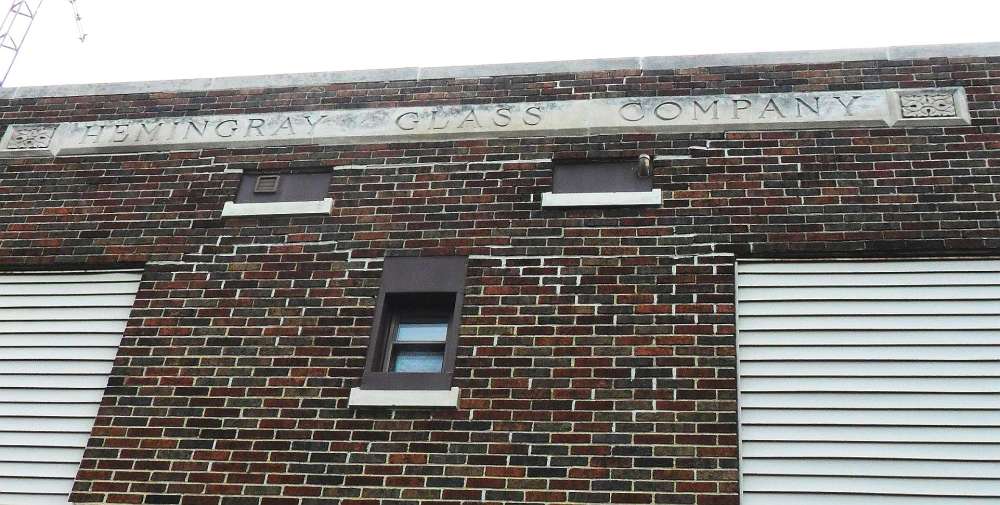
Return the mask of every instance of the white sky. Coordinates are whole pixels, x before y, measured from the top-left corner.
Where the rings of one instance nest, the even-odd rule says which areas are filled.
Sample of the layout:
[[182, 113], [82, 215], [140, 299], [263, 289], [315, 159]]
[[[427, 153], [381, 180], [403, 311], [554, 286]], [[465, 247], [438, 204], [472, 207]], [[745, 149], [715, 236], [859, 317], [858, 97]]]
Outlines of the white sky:
[[[326, 1], [306, 0], [77, 0], [88, 40], [79, 43], [68, 0], [45, 0], [5, 86], [106, 82], [417, 66], [437, 66], [613, 57], [842, 48], [921, 44], [1000, 41], [1000, 0], [836, 0], [832, 1], [726, 0], [637, 1], [551, 0], [458, 1], [412, 0]], [[4, 9], [12, 0], [0, 0]]]

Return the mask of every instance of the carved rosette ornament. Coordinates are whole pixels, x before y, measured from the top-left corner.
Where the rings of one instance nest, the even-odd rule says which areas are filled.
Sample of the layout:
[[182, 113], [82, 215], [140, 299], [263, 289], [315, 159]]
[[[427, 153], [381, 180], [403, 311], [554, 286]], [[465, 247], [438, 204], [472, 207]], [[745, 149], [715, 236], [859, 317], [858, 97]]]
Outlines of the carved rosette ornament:
[[957, 113], [954, 94], [950, 93], [916, 93], [912, 94], [903, 94], [899, 95], [902, 118], [910, 118], [949, 117], [956, 117]]
[[49, 147], [51, 139], [55, 131], [57, 125], [12, 125], [13, 132], [6, 147], [8, 149], [39, 149]]

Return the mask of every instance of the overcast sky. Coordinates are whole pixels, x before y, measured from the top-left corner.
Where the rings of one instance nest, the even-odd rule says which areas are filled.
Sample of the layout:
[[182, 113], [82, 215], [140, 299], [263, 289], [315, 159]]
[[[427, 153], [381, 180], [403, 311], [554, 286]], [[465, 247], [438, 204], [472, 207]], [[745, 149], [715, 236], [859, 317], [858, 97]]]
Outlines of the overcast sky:
[[[88, 38], [80, 44], [68, 0], [45, 0], [5, 86], [130, 81], [415, 66], [434, 66], [614, 57], [864, 47], [895, 45], [1000, 41], [1000, 0], [953, 0], [948, 2], [916, 0], [756, 1], [632, 1], [544, 0], [466, 1], [174, 0], [77, 0]], [[12, 0], [1, 0], [5, 8]]]

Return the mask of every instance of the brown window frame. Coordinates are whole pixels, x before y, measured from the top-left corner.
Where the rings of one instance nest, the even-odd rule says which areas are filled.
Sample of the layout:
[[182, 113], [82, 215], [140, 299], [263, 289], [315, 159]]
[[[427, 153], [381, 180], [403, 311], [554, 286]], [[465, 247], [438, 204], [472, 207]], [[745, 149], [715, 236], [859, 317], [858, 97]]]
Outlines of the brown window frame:
[[[436, 390], [449, 389], [452, 385], [463, 301], [467, 258], [463, 257], [390, 257], [385, 259], [381, 287], [378, 295], [364, 372], [361, 379], [360, 389], [385, 390]], [[395, 334], [400, 317], [408, 317], [417, 314], [428, 314], [447, 317], [448, 324], [441, 372], [389, 372]]]

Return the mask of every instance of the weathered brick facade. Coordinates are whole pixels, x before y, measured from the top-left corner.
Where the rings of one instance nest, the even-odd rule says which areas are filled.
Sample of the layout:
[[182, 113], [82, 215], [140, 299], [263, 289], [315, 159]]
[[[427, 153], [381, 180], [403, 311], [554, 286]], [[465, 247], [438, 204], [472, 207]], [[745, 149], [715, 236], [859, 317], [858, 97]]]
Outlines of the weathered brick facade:
[[[931, 59], [584, 73], [341, 84], [307, 87], [3, 100], [5, 124], [208, 114], [670, 95], [964, 86], [972, 116], [972, 126], [679, 134], [635, 134], [185, 151], [7, 160], [0, 175], [0, 263], [11, 270], [143, 265], [145, 275], [75, 487], [73, 502], [244, 505], [531, 503], [675, 503], [736, 505], [738, 492], [733, 276], [737, 257], [867, 257], [997, 255], [1000, 244], [1000, 58]], [[382, 261], [386, 255], [464, 255], [470, 257], [455, 382], [461, 389], [460, 409], [348, 408], [346, 395], [362, 374]], [[665, 193], [662, 208], [541, 209], [539, 195], [551, 187], [550, 159], [635, 159], [640, 152], [656, 155], [654, 185]], [[333, 215], [220, 218], [221, 206], [235, 194], [241, 170], [263, 170], [332, 167]]]

